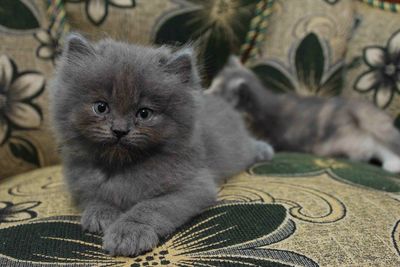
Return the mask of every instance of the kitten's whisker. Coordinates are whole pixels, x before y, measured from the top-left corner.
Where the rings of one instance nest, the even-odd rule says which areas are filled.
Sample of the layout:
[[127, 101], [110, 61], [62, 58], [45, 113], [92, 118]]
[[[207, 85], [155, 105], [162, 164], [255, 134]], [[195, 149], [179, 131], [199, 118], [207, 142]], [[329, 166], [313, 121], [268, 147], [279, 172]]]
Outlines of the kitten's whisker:
[[150, 135], [146, 133], [133, 133], [132, 136], [136, 137], [136, 136], [140, 137], [141, 136], [150, 137]]

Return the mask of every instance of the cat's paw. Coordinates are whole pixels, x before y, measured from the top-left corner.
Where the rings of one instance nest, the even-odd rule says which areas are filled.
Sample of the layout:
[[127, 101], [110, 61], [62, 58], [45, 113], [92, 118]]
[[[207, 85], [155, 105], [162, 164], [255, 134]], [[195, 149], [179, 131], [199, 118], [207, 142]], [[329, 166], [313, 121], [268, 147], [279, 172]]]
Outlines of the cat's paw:
[[274, 154], [274, 150], [272, 146], [266, 142], [256, 140], [255, 143], [256, 152], [256, 156], [255, 160], [258, 161], [263, 161], [270, 160], [273, 158]]
[[84, 230], [94, 233], [102, 233], [113, 223], [117, 220], [122, 213], [119, 210], [111, 208], [105, 208], [91, 207], [84, 210], [81, 217], [81, 225]]
[[158, 236], [153, 227], [143, 224], [136, 223], [129, 221], [120, 220], [111, 225], [106, 231], [103, 240], [103, 248], [113, 256], [135, 256], [151, 250], [156, 247], [159, 241]]
[[393, 173], [400, 173], [400, 160], [395, 158], [384, 162], [383, 163], [382, 167], [387, 171]]

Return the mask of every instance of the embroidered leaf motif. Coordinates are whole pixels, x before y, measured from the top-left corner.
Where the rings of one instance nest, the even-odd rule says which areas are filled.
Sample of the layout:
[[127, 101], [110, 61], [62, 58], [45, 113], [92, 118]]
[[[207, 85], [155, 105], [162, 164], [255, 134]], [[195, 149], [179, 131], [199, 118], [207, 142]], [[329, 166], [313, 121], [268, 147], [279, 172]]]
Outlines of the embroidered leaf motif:
[[23, 221], [32, 219], [37, 217], [37, 213], [31, 209], [41, 204], [39, 203], [41, 202], [34, 201], [30, 201], [28, 202], [24, 202], [13, 204], [15, 203], [9, 202], [0, 202], [0, 224], [3, 223], [10, 223]]
[[275, 204], [253, 203], [235, 203], [220, 205], [210, 208], [180, 228], [173, 234], [165, 239], [158, 247], [144, 255], [135, 258], [119, 257], [112, 257], [102, 250], [102, 236], [84, 233], [79, 223], [68, 218], [56, 218], [43, 220], [0, 229], [0, 254], [16, 260], [24, 260], [36, 263], [86, 264], [96, 266], [131, 266], [135, 267], [159, 265], [176, 266], [196, 266], [200, 263], [207, 266], [247, 266], [251, 264], [260, 266], [318, 266], [315, 262], [302, 255], [289, 251], [269, 249], [264, 246], [279, 242], [293, 234], [295, 227], [294, 222], [287, 218], [287, 212], [284, 206]]
[[[269, 249], [265, 246], [282, 241], [294, 233], [295, 229], [294, 222], [287, 218], [287, 211], [282, 205], [258, 203], [236, 203], [220, 205], [209, 209], [182, 227], [162, 244], [152, 251], [135, 259], [135, 267], [151, 265], [185, 266], [265, 266], [317, 266], [312, 260], [302, 255], [289, 251]], [[277, 261], [282, 265], [276, 265]]]
[[[155, 39], [155, 43], [161, 43], [166, 41], [180, 43], [184, 43], [192, 38], [192, 36], [196, 37], [198, 36], [194, 36], [198, 30], [193, 22], [195, 19], [195, 15], [199, 12], [196, 8], [194, 11], [189, 11], [185, 13], [174, 16], [164, 22], [160, 27], [157, 32]], [[180, 25], [180, 28], [175, 26]]]
[[[171, 245], [178, 249], [185, 247], [186, 252], [194, 253], [204, 251], [205, 248], [199, 248], [199, 243], [194, 241], [207, 238], [206, 250], [210, 250], [222, 248], [240, 244], [260, 238], [276, 230], [283, 222], [286, 216], [286, 209], [280, 205], [266, 205], [259, 203], [246, 203], [245, 205], [241, 204], [227, 205], [218, 206], [210, 209], [206, 212], [194, 219], [187, 228], [189, 230], [182, 230], [178, 237], [173, 237]], [[255, 214], [264, 214], [261, 216], [252, 216]]]
[[322, 45], [321, 41], [316, 34], [310, 33], [296, 46], [290, 48], [295, 51], [288, 53], [295, 55], [289, 59], [289, 67], [277, 61], [268, 60], [251, 68], [257, 75], [263, 83], [266, 88], [278, 92], [286, 92], [293, 91], [301, 95], [309, 95], [332, 96], [340, 94], [342, 87], [344, 66], [344, 62], [339, 62], [333, 65], [329, 65], [330, 57], [326, 56], [330, 54], [324, 50], [328, 48]]
[[339, 64], [341, 65], [336, 65], [335, 68], [332, 68], [330, 74], [330, 75], [325, 76], [328, 78], [324, 81], [323, 79], [322, 85], [319, 89], [318, 92], [322, 89], [324, 94], [330, 96], [336, 95], [340, 95], [341, 92], [343, 88], [343, 76], [345, 68], [345, 64]]
[[269, 162], [256, 165], [249, 170], [254, 174], [260, 175], [285, 176], [291, 177], [295, 174], [297, 176], [302, 175], [309, 176], [315, 174], [327, 173], [332, 177], [339, 180], [361, 185], [379, 190], [390, 192], [400, 192], [400, 180], [398, 176], [385, 171], [383, 169], [370, 165], [346, 160], [317, 157], [312, 155], [292, 153], [279, 153]]
[[39, 27], [39, 23], [38, 20], [32, 12], [29, 7], [19, 0], [2, 0], [0, 3], [0, 25], [10, 29], [18, 30], [22, 30], [35, 29]]
[[[107, 257], [101, 248], [101, 237], [83, 233], [78, 222], [56, 221], [38, 222], [19, 225], [0, 230], [0, 235], [2, 242], [0, 242], [0, 253], [19, 260], [26, 260], [38, 262], [44, 262], [67, 263], [75, 259], [77, 263], [89, 263], [91, 262], [95, 264], [96, 260], [100, 262], [104, 261], [108, 262], [112, 261], [112, 257]], [[16, 246], [20, 249], [15, 249]]]
[[398, 115], [397, 116], [394, 122], [395, 127], [400, 130], [400, 114]]
[[321, 45], [318, 38], [315, 34], [308, 34], [303, 40], [300, 44], [296, 51], [295, 60], [295, 64], [297, 72], [297, 78], [313, 92], [318, 92], [320, 88], [319, 87], [322, 77], [324, 70], [324, 57]]
[[13, 137], [9, 144], [10, 151], [12, 152], [13, 156], [19, 159], [21, 159], [34, 165], [38, 167], [40, 166], [40, 164], [38, 152], [35, 146], [29, 141], [23, 138], [19, 137]]
[[334, 5], [340, 1], [341, 0], [323, 0], [329, 4]]
[[280, 93], [294, 91], [295, 87], [290, 79], [283, 72], [274, 66], [265, 64], [261, 65], [259, 65], [254, 67], [252, 69], [260, 79], [265, 86], [270, 90], [272, 90], [276, 92], [276, 93]]
[[178, 12], [175, 10], [166, 14], [164, 19], [160, 19], [161, 23], [155, 31], [154, 42], [160, 44], [170, 43], [175, 44], [183, 44], [189, 42], [194, 42], [198, 48], [198, 60], [200, 65], [204, 66], [204, 73], [206, 85], [210, 82], [215, 75], [224, 65], [229, 55], [239, 53], [241, 45], [245, 42], [246, 36], [249, 30], [251, 21], [256, 13], [256, 6], [261, 0], [235, 0], [223, 1], [205, 0], [203, 1], [193, 0], [182, 1], [183, 8]]

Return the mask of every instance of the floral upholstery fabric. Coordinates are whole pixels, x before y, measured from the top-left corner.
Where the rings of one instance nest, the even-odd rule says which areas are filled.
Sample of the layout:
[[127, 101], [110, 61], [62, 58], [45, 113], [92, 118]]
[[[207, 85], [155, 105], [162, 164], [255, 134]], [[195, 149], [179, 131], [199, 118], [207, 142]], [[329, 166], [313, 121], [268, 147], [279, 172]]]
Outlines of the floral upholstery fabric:
[[79, 223], [79, 213], [73, 205], [63, 183], [60, 166], [44, 168], [3, 181], [0, 192], [0, 266], [126, 266], [339, 266], [400, 266], [400, 203], [400, 182], [398, 178], [374, 167], [344, 161], [301, 154], [278, 154], [272, 162], [257, 164], [245, 172], [234, 177], [221, 186], [218, 204], [206, 210], [169, 236], [154, 250], [137, 257], [110, 257], [101, 248], [101, 236], [82, 232]]
[[[400, 85], [400, 70], [399, 66], [400, 62], [400, 14], [371, 7], [362, 3], [356, 3], [357, 10], [356, 17], [356, 22], [353, 35], [349, 45], [346, 60], [350, 66], [347, 74], [347, 78], [343, 94], [348, 97], [360, 97], [371, 101], [381, 108], [384, 109], [394, 117], [400, 116], [400, 99], [399, 95]], [[400, 7], [400, 1], [392, 1], [393, 3], [397, 2]], [[375, 19], [379, 16], [379, 20]]]
[[268, 88], [282, 93], [291, 91], [303, 95], [335, 96], [341, 94], [345, 66], [344, 57], [347, 47], [348, 40], [352, 29], [354, 8], [353, 1], [316, 1], [312, 0], [298, 1], [277, 1], [274, 5], [274, 9], [265, 43], [259, 48], [259, 53], [246, 63], [254, 70]]
[[[1, 2], [0, 35], [4, 41], [0, 45], [0, 158], [0, 178], [35, 168], [53, 164], [59, 161], [50, 131], [47, 101], [47, 86], [62, 46], [63, 37], [70, 29], [83, 32], [93, 39], [108, 37], [144, 44], [181, 44], [192, 41], [198, 48], [198, 62], [203, 66], [202, 73], [206, 87], [221, 68], [230, 54], [238, 54], [244, 63], [257, 73], [268, 88], [277, 92], [294, 91], [299, 94], [329, 96], [340, 95], [367, 99], [389, 112], [400, 126], [400, 115], [397, 98], [400, 84], [399, 54], [400, 34], [398, 9], [400, 4], [397, 0], [378, 1], [326, 0], [311, 1], [277, 0], [220, 0], [216, 1], [170, 0], [139, 1], [133, 0], [52, 0], [44, 1], [5, 0]], [[375, 17], [380, 17], [378, 26]]]
[[134, 258], [111, 257], [102, 250], [100, 236], [82, 232], [79, 223], [79, 212], [73, 204], [63, 182], [60, 166], [45, 167], [59, 162], [57, 150], [50, 132], [47, 100], [48, 86], [66, 33], [71, 30], [81, 31], [93, 39], [108, 37], [144, 44], [180, 44], [192, 41], [199, 49], [198, 60], [203, 66], [204, 85], [208, 85], [230, 54], [237, 54], [245, 64], [253, 70], [271, 90], [282, 93], [290, 91], [305, 95], [318, 95], [328, 97], [335, 95], [367, 99], [389, 112], [400, 126], [398, 93], [400, 89], [399, 22], [400, 0], [150, 0], [1, 0], [0, 5], [0, 156], [0, 266], [299, 266], [400, 266], [400, 177], [368, 165], [302, 154], [279, 154], [270, 162], [257, 164], [221, 186], [218, 203], [184, 225], [152, 251]]
[[40, 40], [46, 41], [47, 37], [41, 35], [50, 24], [45, 12], [46, 8], [44, 1], [23, 1], [5, 0], [0, 2], [0, 129], [0, 180], [5, 177], [39, 167], [58, 163], [56, 148], [49, 131], [46, 87], [53, 69], [52, 61], [45, 57], [45, 50]]
[[[265, 21], [269, 14], [273, 1], [269, 0], [244, 0], [222, 1], [206, 0], [202, 1], [194, 0], [176, 0], [166, 1], [162, 0], [146, 1], [124, 0], [90, 0], [86, 1], [78, 0], [66, 0], [66, 9], [72, 29], [88, 33], [93, 39], [109, 36], [118, 39], [143, 44], [166, 44], [177, 45], [189, 42], [195, 43], [198, 48], [199, 58], [199, 64], [204, 66], [204, 75], [206, 85], [223, 65], [230, 54], [239, 54], [244, 45], [250, 43], [250, 29], [260, 27], [256, 25]], [[247, 47], [246, 53], [253, 49], [251, 45]], [[119, 27], [128, 23], [130, 27]]]
[[[60, 53], [65, 33], [71, 30], [82, 32], [92, 39], [110, 37], [120, 40], [142, 44], [158, 44], [165, 43], [176, 45], [188, 42], [194, 42], [199, 49], [199, 62], [203, 67], [204, 86], [207, 86], [231, 53], [242, 53], [244, 58], [250, 57], [263, 38], [267, 20], [271, 13], [273, 0], [234, 0], [230, 1], [160, 0], [145, 1], [125, 0], [51, 0], [45, 1], [5, 0], [0, 2], [0, 35], [5, 41], [0, 44], [1, 65], [0, 80], [0, 159], [0, 179], [27, 170], [53, 164], [59, 161], [54, 143], [50, 133], [47, 101], [48, 83], [57, 61], [57, 57]], [[23, 83], [17, 80], [21, 75]], [[130, 25], [125, 28], [120, 25]], [[25, 90], [22, 96], [20, 90]]]
[[88, 35], [91, 39], [96, 40], [100, 38], [111, 37], [121, 41], [133, 42], [141, 44], [150, 44], [152, 39], [154, 26], [160, 18], [166, 11], [177, 7], [177, 5], [170, 1], [157, 0], [149, 1], [125, 0], [65, 0], [65, 9], [68, 21], [72, 29]]

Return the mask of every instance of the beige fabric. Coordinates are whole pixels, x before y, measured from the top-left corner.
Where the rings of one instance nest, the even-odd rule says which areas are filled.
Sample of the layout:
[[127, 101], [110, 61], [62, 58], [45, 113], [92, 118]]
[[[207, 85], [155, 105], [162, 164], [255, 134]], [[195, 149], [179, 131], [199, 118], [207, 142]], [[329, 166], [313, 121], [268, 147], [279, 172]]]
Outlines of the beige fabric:
[[353, 1], [349, 0], [342, 0], [334, 5], [330, 5], [326, 2], [322, 0], [304, 0], [300, 1], [296, 0], [277, 0], [274, 5], [274, 12], [270, 22], [265, 43], [262, 49], [261, 61], [265, 59], [276, 59], [289, 65], [289, 53], [291, 46], [297, 43], [309, 33], [313, 32], [328, 42], [330, 47], [330, 55], [332, 58], [332, 64], [343, 58], [347, 45], [347, 41], [350, 34], [353, 21]]
[[[304, 175], [294, 173], [283, 177], [256, 175], [243, 173], [231, 179], [221, 189], [219, 199], [229, 202], [234, 201], [249, 203], [262, 203], [268, 205], [283, 205], [287, 211], [287, 220], [292, 220], [295, 226], [289, 237], [269, 245], [263, 247], [268, 250], [290, 251], [306, 257], [321, 266], [400, 266], [400, 258], [396, 248], [399, 244], [400, 231], [397, 223], [400, 217], [399, 201], [392, 195], [384, 192], [346, 183], [326, 173]], [[13, 226], [28, 226], [32, 221], [27, 212], [33, 210], [37, 217], [33, 219], [38, 223], [55, 222], [63, 223], [69, 216], [79, 215], [78, 211], [73, 205], [62, 180], [61, 166], [39, 169], [1, 182], [0, 200], [12, 203], [11, 213], [2, 218], [7, 222], [0, 225], [0, 236], [3, 233], [1, 229], [9, 229]], [[143, 256], [135, 258], [113, 258], [103, 253], [96, 264], [115, 262], [120, 262], [119, 266], [130, 266], [139, 259], [143, 264], [148, 256], [155, 258], [162, 251], [169, 251], [167, 258], [170, 262], [169, 266], [176, 266], [184, 258], [186, 262], [207, 259], [207, 256], [193, 256], [183, 248], [177, 249], [173, 242], [179, 242], [182, 232], [177, 231], [168, 242]], [[247, 220], [251, 223], [256, 220], [257, 214], [253, 213]], [[67, 242], [81, 242], [78, 240], [63, 239]], [[286, 230], [280, 229], [280, 234], [284, 236]], [[195, 234], [200, 235], [200, 230], [194, 230]], [[205, 241], [212, 236], [205, 235]], [[200, 253], [207, 253], [207, 247]], [[100, 244], [91, 244], [97, 248]], [[297, 266], [315, 266], [305, 264]], [[0, 252], [0, 263], [3, 258]], [[12, 223], [18, 219], [22, 221]]]
[[[374, 97], [374, 89], [364, 94], [354, 90], [354, 86], [358, 77], [364, 72], [370, 69], [365, 63], [362, 58], [363, 54], [363, 49], [370, 46], [375, 46], [386, 47], [388, 40], [396, 31], [400, 30], [400, 14], [378, 9], [357, 1], [356, 8], [356, 14], [359, 20], [359, 26], [356, 28], [352, 38], [349, 43], [347, 55], [346, 59], [348, 63], [353, 62], [356, 58], [360, 58], [358, 66], [347, 71], [346, 78], [346, 83], [342, 94], [347, 97], [361, 98], [373, 101]], [[397, 92], [395, 93], [393, 98], [386, 110], [394, 117], [400, 115], [400, 98]]]
[[[37, 151], [37, 156], [41, 166], [51, 165], [58, 162], [58, 158], [52, 136], [49, 129], [48, 99], [47, 94], [47, 86], [53, 70], [53, 65], [51, 60], [46, 61], [41, 59], [36, 56], [36, 51], [40, 44], [34, 37], [34, 33], [38, 33], [39, 29], [28, 30], [24, 31], [10, 31], [6, 29], [0, 29], [0, 56], [6, 57], [14, 62], [18, 69], [18, 73], [26, 71], [31, 71], [40, 72], [37, 77], [28, 79], [27, 84], [30, 85], [44, 78], [46, 83], [45, 90], [38, 96], [33, 99], [32, 103], [36, 104], [41, 110], [43, 114], [43, 119], [39, 122], [35, 122], [38, 118], [38, 113], [31, 110], [22, 114], [27, 117], [22, 118], [14, 111], [9, 114], [15, 116], [15, 120], [24, 121], [23, 125], [27, 125], [34, 126], [32, 130], [12, 130], [11, 136], [14, 141], [9, 139], [2, 145], [0, 145], [0, 179], [14, 174], [23, 172], [38, 167], [26, 161], [13, 155], [10, 149], [10, 142], [19, 143], [15, 137], [22, 137], [27, 140], [34, 146]], [[27, 2], [31, 11], [38, 20], [41, 28], [45, 28], [49, 26], [46, 16], [46, 8], [45, 1], [36, 0]], [[17, 108], [15, 102], [10, 106]], [[23, 86], [18, 87], [20, 90]]]
[[[66, 3], [66, 9], [68, 18], [72, 29], [83, 33], [87, 35], [92, 39], [96, 40], [105, 37], [111, 37], [118, 40], [143, 44], [147, 44], [151, 43], [153, 26], [158, 22], [157, 19], [166, 11], [178, 8], [177, 4], [171, 1], [159, 0], [153, 0], [149, 1], [135, 1], [136, 5], [133, 7], [123, 7], [121, 8], [109, 5], [108, 8], [108, 13], [105, 18], [103, 23], [97, 26], [89, 20], [88, 16], [96, 16], [94, 10], [92, 14], [86, 12], [84, 1], [79, 3]], [[99, 2], [107, 2], [102, 0]]]
[[[314, 177], [293, 177], [289, 178], [275, 177], [251, 177], [247, 175], [242, 175], [230, 181], [226, 189], [222, 194], [252, 197], [251, 191], [260, 192], [261, 197], [267, 202], [280, 203], [292, 208], [290, 213], [295, 219], [297, 229], [294, 236], [271, 246], [277, 249], [287, 249], [298, 252], [314, 260], [322, 266], [396, 266], [400, 264], [400, 260], [390, 236], [400, 216], [399, 202], [381, 192], [354, 187], [334, 180], [327, 174], [322, 174]], [[236, 188], [232, 192], [229, 188]]]

